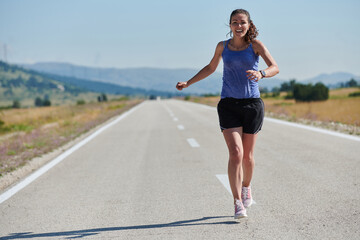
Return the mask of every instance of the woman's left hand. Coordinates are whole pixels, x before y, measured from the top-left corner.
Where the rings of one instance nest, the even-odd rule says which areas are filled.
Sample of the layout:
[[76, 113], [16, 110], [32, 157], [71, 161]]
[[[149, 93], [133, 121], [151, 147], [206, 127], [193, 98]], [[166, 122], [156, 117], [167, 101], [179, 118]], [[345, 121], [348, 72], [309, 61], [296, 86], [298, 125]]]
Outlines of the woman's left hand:
[[253, 70], [249, 70], [245, 72], [247, 72], [247, 75], [246, 75], [248, 79], [252, 81], [256, 81], [256, 82], [260, 80], [262, 77], [261, 73], [258, 71]]

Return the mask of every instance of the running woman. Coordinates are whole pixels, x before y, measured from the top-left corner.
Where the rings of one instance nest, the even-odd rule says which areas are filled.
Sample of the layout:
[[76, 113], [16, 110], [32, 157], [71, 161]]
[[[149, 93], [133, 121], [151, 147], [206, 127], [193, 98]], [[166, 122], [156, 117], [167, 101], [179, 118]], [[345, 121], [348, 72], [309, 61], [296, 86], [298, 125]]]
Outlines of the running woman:
[[[275, 61], [268, 50], [263, 43], [256, 39], [258, 32], [250, 17], [249, 12], [243, 9], [236, 9], [231, 13], [229, 22], [230, 28], [230, 39], [218, 43], [212, 60], [192, 78], [186, 82], [177, 82], [176, 89], [181, 90], [211, 75], [216, 69], [222, 58], [224, 64], [223, 77], [223, 82], [220, 100], [217, 107], [220, 126], [229, 151], [228, 174], [230, 185], [234, 200], [235, 212], [235, 219], [247, 217], [246, 208], [250, 207], [253, 203], [250, 186], [254, 169], [254, 151], [257, 134], [261, 129], [264, 117], [264, 105], [260, 95], [258, 81], [263, 78], [269, 78], [274, 76], [279, 73], [279, 69]], [[268, 67], [261, 70], [258, 69], [259, 59], [260, 55]]]

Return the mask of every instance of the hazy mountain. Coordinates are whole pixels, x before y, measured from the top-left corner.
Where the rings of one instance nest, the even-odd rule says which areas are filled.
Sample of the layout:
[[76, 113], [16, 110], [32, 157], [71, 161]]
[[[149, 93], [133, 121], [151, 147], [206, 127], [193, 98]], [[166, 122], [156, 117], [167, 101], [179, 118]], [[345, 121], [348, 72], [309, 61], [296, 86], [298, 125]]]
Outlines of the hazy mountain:
[[[143, 89], [169, 92], [176, 93], [175, 85], [179, 81], [186, 81], [197, 73], [199, 69], [172, 69], [150, 68], [126, 68], [122, 69], [110, 68], [97, 68], [73, 65], [66, 63], [44, 62], [28, 65], [21, 65], [27, 68], [42, 72], [76, 78], [109, 83], [124, 86]], [[184, 93], [200, 94], [209, 93], [220, 93], [222, 84], [222, 73], [216, 72], [207, 78], [187, 89]], [[333, 87], [340, 86], [340, 83], [349, 81], [352, 78], [359, 81], [360, 77], [354, 75], [350, 73], [340, 72], [329, 74], [322, 74], [313, 78], [297, 81], [303, 83], [312, 83], [321, 82], [328, 86]], [[274, 78], [260, 80], [260, 87], [271, 90], [275, 87], [280, 87], [281, 83], [290, 81], [290, 79], [285, 80]]]
[[330, 87], [339, 87], [341, 83], [347, 82], [353, 79], [359, 82], [360, 80], [360, 76], [355, 76], [354, 74], [343, 72], [334, 72], [336, 73], [328, 74], [321, 74], [315, 77], [301, 81], [304, 83], [312, 83], [321, 82]]
[[98, 93], [103, 93], [120, 95], [141, 96], [148, 96], [152, 95], [168, 97], [172, 93], [137, 88], [127, 87], [109, 83], [99, 82], [86, 80], [46, 73], [40, 73], [34, 70], [26, 69], [0, 61], [0, 96], [1, 106], [7, 105], [15, 100], [26, 102], [23, 106], [29, 106], [33, 103], [35, 98], [39, 97], [43, 98], [45, 97], [55, 101], [60, 104], [67, 102], [76, 101], [78, 98], [83, 97], [96, 101]]
[[[49, 62], [45, 63], [39, 63], [28, 65], [21, 65], [26, 68], [48, 73], [71, 77], [91, 80], [95, 81], [111, 83], [123, 86], [138, 88], [149, 90], [165, 91], [169, 92], [178, 93], [175, 87], [177, 82], [182, 81], [186, 81], [196, 74], [199, 71], [195, 69], [168, 69], [146, 68], [128, 68], [124, 69], [106, 68], [95, 68], [80, 66], [64, 63], [54, 63]], [[211, 76], [186, 90], [186, 93], [196, 93], [200, 94], [207, 93], [216, 93], [220, 92], [222, 83], [222, 74], [217, 72], [211, 75]]]
[[78, 96], [80, 94], [88, 91], [70, 84], [60, 82], [50, 78], [37, 73], [37, 72], [31, 70], [27, 70], [16, 66], [5, 63], [0, 61], [0, 100], [2, 103], [17, 100], [21, 101], [26, 100], [35, 99], [36, 97], [53, 96], [65, 98], [70, 98]]
[[163, 91], [151, 90], [145, 90], [147, 89], [128, 87], [110, 83], [94, 81], [89, 80], [63, 76], [47, 73], [42, 73], [42, 75], [46, 76], [53, 79], [63, 83], [70, 84], [92, 92], [112, 94], [118, 95], [137, 96], [142, 96], [144, 97], [152, 95], [165, 97], [169, 97], [175, 94]]

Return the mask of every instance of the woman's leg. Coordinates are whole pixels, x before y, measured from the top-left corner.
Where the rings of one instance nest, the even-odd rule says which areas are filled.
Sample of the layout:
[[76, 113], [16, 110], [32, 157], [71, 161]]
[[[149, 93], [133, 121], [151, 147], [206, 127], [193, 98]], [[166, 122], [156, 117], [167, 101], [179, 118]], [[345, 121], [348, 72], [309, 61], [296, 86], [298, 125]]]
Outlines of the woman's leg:
[[242, 134], [243, 157], [242, 161], [243, 177], [243, 181], [242, 185], [245, 187], [251, 186], [250, 185], [253, 174], [255, 162], [254, 159], [254, 151], [257, 134], [244, 134], [246, 133]]
[[234, 203], [236, 198], [241, 201], [241, 195], [242, 183], [241, 179], [242, 173], [241, 171], [243, 155], [244, 151], [243, 152], [242, 133], [242, 127], [234, 128], [223, 130], [223, 133], [229, 152], [228, 175], [231, 189], [234, 199]]

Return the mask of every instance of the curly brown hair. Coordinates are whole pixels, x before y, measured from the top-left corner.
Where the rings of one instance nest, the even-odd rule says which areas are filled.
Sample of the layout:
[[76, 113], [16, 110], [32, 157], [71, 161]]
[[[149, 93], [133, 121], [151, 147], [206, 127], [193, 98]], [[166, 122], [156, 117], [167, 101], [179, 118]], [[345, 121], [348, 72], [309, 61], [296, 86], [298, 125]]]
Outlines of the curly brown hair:
[[[231, 13], [229, 23], [231, 26], [231, 20], [234, 15], [239, 14], [243, 14], [247, 16], [248, 17], [249, 27], [249, 28], [245, 36], [245, 40], [247, 43], [251, 43], [254, 39], [255, 40], [258, 35], [258, 31], [256, 27], [250, 17], [250, 15], [248, 11], [243, 9], [236, 9]], [[232, 37], [232, 32], [231, 30], [228, 34]]]

